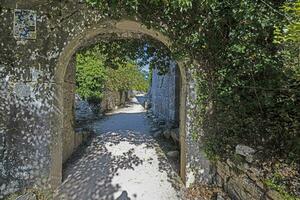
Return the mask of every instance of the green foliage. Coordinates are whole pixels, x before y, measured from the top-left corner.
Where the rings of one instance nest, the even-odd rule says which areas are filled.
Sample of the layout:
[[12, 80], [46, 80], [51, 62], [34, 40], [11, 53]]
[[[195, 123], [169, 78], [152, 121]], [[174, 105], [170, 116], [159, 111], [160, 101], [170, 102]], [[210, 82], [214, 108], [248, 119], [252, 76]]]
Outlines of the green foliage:
[[[102, 43], [88, 50], [78, 53], [76, 59], [77, 63], [76, 68], [76, 92], [83, 98], [90, 101], [99, 101], [102, 97], [105, 90], [114, 91], [127, 91], [131, 90], [144, 91], [148, 90], [149, 83], [144, 74], [135, 62], [129, 59], [129, 55], [123, 56], [128, 44], [129, 43], [117, 41], [112, 41], [109, 43]], [[136, 58], [136, 56], [131, 55], [132, 58]]]
[[281, 182], [281, 178], [280, 175], [276, 174], [275, 174], [273, 178], [265, 180], [264, 182], [267, 187], [278, 192], [280, 195], [282, 200], [300, 200], [300, 198], [292, 195], [288, 192], [287, 191], [286, 186], [285, 188], [284, 184], [280, 183]]
[[243, 143], [253, 146], [263, 146], [268, 157], [277, 157], [299, 162], [300, 114], [300, 97], [299, 30], [299, 1], [272, 0], [268, 1], [238, 0], [133, 0], [114, 1], [113, 5], [104, 0], [87, 0], [93, 6], [98, 7], [101, 12], [108, 12], [111, 18], [117, 18], [135, 16], [148, 27], [156, 29], [170, 38], [173, 43], [171, 50], [173, 56], [177, 59], [188, 57], [199, 61], [199, 66], [193, 66], [195, 73], [194, 77], [197, 83], [197, 91], [196, 108], [192, 110], [194, 133], [202, 136], [205, 143], [205, 148], [211, 157], [221, 157], [231, 156], [236, 144]]
[[110, 90], [111, 91], [127, 91], [131, 90], [142, 91], [146, 92], [148, 89], [149, 84], [144, 75], [138, 68], [134, 63], [128, 63], [124, 66], [121, 66], [116, 69], [107, 69], [107, 74], [108, 78], [106, 82], [106, 89]]
[[[206, 43], [204, 47], [208, 51], [202, 51], [202, 57], [207, 57], [208, 68], [196, 68], [197, 88], [198, 93], [196, 102], [197, 110], [194, 114], [197, 118], [194, 123], [203, 128], [205, 133], [204, 138], [206, 151], [209, 157], [222, 157], [231, 156], [235, 145], [242, 143], [254, 146], [264, 146], [267, 153], [281, 157], [289, 156], [293, 160], [299, 159], [300, 151], [294, 147], [299, 146], [298, 140], [299, 136], [299, 82], [298, 75], [299, 70], [297, 62], [287, 64], [286, 57], [293, 58], [295, 54], [281, 51], [281, 47], [273, 43], [274, 36], [273, 34], [274, 26], [282, 23], [282, 16], [264, 4], [253, 1], [234, 1], [230, 2], [210, 4], [215, 6], [211, 17], [202, 28], [210, 34], [204, 38]], [[274, 9], [278, 10], [275, 5], [270, 4]]]
[[286, 14], [287, 18], [284, 24], [280, 27], [277, 26], [275, 32], [275, 41], [280, 43], [289, 42], [300, 42], [300, 0], [296, 0], [295, 2], [289, 2], [285, 3], [282, 7], [282, 11]]
[[88, 51], [86, 52], [77, 54], [76, 59], [77, 62], [76, 67], [76, 93], [77, 93], [83, 98], [92, 101], [92, 100], [96, 100], [101, 98], [103, 93], [105, 82], [107, 78], [106, 69], [104, 65], [104, 56], [97, 54], [92, 51]]

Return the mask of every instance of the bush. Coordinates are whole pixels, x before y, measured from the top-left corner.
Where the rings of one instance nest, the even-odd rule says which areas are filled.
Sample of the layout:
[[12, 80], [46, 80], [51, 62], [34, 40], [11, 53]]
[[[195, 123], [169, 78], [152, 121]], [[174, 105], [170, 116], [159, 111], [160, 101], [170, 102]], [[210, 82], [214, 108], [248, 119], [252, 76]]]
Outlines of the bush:
[[145, 75], [139, 68], [137, 64], [133, 61], [129, 59], [119, 58], [117, 57], [113, 58], [106, 56], [103, 50], [103, 46], [99, 45], [88, 50], [78, 53], [76, 58], [77, 62], [76, 69], [76, 91], [82, 98], [87, 100], [91, 102], [99, 102], [103, 96], [103, 92], [106, 90], [111, 91], [124, 91], [135, 90], [147, 92], [149, 83]]

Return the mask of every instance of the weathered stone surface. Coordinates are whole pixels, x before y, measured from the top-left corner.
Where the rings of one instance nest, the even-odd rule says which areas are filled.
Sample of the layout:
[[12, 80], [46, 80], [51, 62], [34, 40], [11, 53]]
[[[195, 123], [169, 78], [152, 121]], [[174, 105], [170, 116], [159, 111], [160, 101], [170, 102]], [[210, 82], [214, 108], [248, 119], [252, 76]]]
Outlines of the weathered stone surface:
[[218, 193], [215, 200], [226, 200], [225, 197], [224, 197], [220, 194]]
[[[152, 107], [151, 109], [156, 116], [167, 121], [179, 122], [179, 84], [179, 76], [180, 76], [179, 72], [178, 67], [174, 61], [169, 69], [167, 73], [163, 75], [159, 75], [159, 69], [154, 68], [152, 75], [152, 83], [150, 95], [151, 99]], [[164, 126], [165, 122], [160, 122], [159, 123]]]
[[168, 153], [167, 151], [167, 156], [171, 158], [175, 158], [179, 157], [179, 151], [169, 151]]
[[164, 126], [166, 123], [166, 121], [162, 119], [161, 118], [158, 122], [159, 127], [160, 126]]
[[144, 107], [147, 111], [148, 110], [151, 109], [152, 105], [150, 101], [148, 99], [146, 102], [145, 100]]
[[152, 127], [151, 130], [151, 132], [155, 132], [160, 131], [160, 129], [156, 127]]
[[36, 195], [32, 193], [28, 193], [28, 194], [23, 195], [16, 198], [16, 200], [37, 200], [37, 199]]
[[179, 143], [180, 141], [179, 129], [172, 129], [171, 132], [171, 137], [175, 143]]
[[[84, 3], [78, 1], [14, 0], [5, 0], [1, 3], [0, 16], [0, 53], [1, 57], [0, 62], [0, 140], [4, 144], [0, 154], [0, 198], [25, 187], [35, 185], [41, 186], [50, 185], [54, 187], [60, 184], [62, 175], [62, 164], [63, 158], [70, 154], [72, 147], [74, 122], [71, 118], [74, 104], [69, 97], [74, 95], [70, 80], [74, 66], [71, 59], [78, 50], [89, 46], [104, 38], [141, 38], [144, 34], [162, 43], [169, 48], [172, 43], [166, 36], [154, 30], [148, 29], [138, 21], [123, 19], [117, 21], [108, 19], [101, 15], [97, 9], [90, 8]], [[189, 111], [193, 109], [193, 101], [195, 97], [195, 87], [190, 82], [194, 79], [190, 76], [191, 72], [185, 68], [185, 62], [178, 61], [177, 63], [181, 71], [169, 71], [183, 76], [174, 77], [182, 80], [174, 82], [180, 86], [176, 93], [180, 90], [180, 133], [185, 142], [181, 142], [181, 171], [183, 180], [190, 184], [196, 181], [210, 180], [212, 172], [209, 162], [199, 147], [199, 141], [194, 141], [192, 137], [192, 117]], [[37, 36], [35, 40], [17, 40], [13, 35], [14, 8], [35, 10], [37, 15]], [[169, 109], [162, 111], [170, 116], [178, 116], [179, 106], [175, 106], [175, 113]], [[166, 93], [173, 94], [173, 88], [165, 88]], [[160, 77], [159, 84], [167, 80]], [[165, 107], [160, 103], [157, 107]], [[179, 105], [178, 98], [175, 103]], [[68, 145], [63, 145], [66, 140]]]
[[98, 116], [96, 116], [88, 102], [81, 99], [79, 95], [76, 94], [75, 97], [75, 109], [76, 121], [79, 122], [77, 123], [84, 122], [95, 119]]
[[218, 195], [216, 200], [227, 200], [222, 196]]
[[232, 175], [232, 173], [229, 166], [226, 164], [219, 161], [216, 163], [217, 171], [218, 175], [223, 179], [225, 180]]
[[162, 131], [161, 130], [157, 130], [157, 131], [153, 133], [153, 137], [157, 138], [162, 136]]
[[242, 185], [245, 191], [246, 190], [251, 196], [251, 198], [256, 199], [262, 199], [264, 196], [264, 190], [257, 185], [255, 181], [251, 180], [248, 176], [245, 175], [241, 180]]
[[266, 194], [267, 197], [265, 198], [268, 200], [282, 200], [282, 195], [280, 195], [277, 191], [271, 190], [269, 190]]
[[246, 171], [250, 169], [250, 168], [249, 164], [245, 162], [246, 163], [242, 163], [236, 164], [236, 166], [237, 168], [242, 171]]
[[243, 177], [233, 176], [235, 177], [231, 177], [227, 183], [226, 187], [225, 185], [226, 191], [233, 199], [241, 200], [254, 199], [249, 191], [245, 190], [242, 184], [243, 182]]
[[278, 192], [271, 190], [266, 191], [265, 185], [263, 183], [262, 179], [263, 177], [259, 169], [255, 168], [250, 164], [246, 163], [249, 168], [239, 168], [238, 172], [236, 169], [240, 166], [234, 165], [231, 164], [234, 162], [230, 162], [217, 162], [217, 169], [216, 184], [223, 187], [228, 194], [234, 199], [241, 200], [255, 199], [270, 200], [278, 200], [283, 198]]
[[164, 131], [163, 134], [166, 139], [170, 139], [171, 135], [171, 131], [168, 129]]
[[235, 151], [236, 154], [244, 156], [247, 161], [251, 163], [252, 162], [253, 162], [255, 152], [257, 151], [252, 148], [244, 145], [237, 145]]
[[109, 91], [105, 91], [99, 108], [100, 108], [100, 112], [103, 113], [107, 111], [113, 110], [118, 108], [124, 106], [129, 97], [128, 94], [128, 92], [123, 92]]

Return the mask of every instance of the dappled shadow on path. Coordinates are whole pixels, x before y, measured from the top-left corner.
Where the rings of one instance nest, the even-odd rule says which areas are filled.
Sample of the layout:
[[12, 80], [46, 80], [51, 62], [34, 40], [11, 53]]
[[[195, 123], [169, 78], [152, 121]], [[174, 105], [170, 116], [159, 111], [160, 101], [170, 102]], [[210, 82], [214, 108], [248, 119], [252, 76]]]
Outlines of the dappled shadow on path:
[[54, 199], [68, 199], [72, 200], [93, 199], [103, 200], [128, 199], [140, 199], [144, 200], [151, 199], [158, 199], [162, 200], [167, 199], [181, 199], [181, 182], [178, 176], [168, 162], [163, 152], [157, 143], [149, 133], [150, 128], [142, 110], [138, 110], [130, 108], [123, 108], [119, 112], [111, 114], [103, 120], [98, 121], [93, 125], [94, 131], [96, 134], [87, 147], [79, 149], [74, 157], [69, 162], [64, 171], [64, 181], [57, 191]]

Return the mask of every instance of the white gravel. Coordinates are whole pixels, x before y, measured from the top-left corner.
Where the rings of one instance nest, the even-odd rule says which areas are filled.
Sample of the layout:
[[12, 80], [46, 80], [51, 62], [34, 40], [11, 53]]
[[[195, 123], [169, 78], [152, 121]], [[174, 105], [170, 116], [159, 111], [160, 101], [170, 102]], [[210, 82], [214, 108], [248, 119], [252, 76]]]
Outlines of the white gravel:
[[175, 200], [182, 199], [182, 185], [179, 177], [174, 171], [159, 147], [157, 143], [150, 134], [150, 126], [145, 116], [145, 111], [135, 98], [126, 107], [110, 113], [105, 119], [94, 122], [94, 130], [97, 134], [88, 148], [82, 153], [81, 157], [68, 166], [64, 173], [67, 177], [57, 191], [55, 199], [86, 200], [92, 199], [103, 200]]

